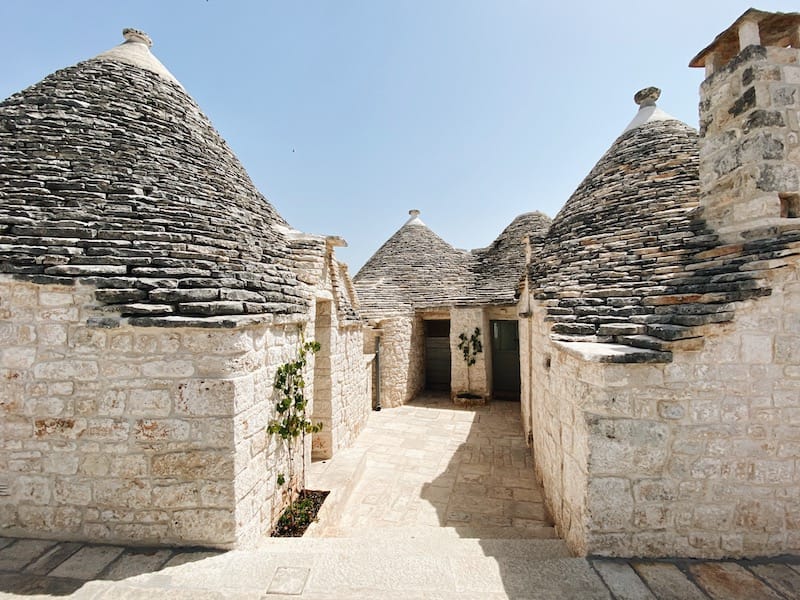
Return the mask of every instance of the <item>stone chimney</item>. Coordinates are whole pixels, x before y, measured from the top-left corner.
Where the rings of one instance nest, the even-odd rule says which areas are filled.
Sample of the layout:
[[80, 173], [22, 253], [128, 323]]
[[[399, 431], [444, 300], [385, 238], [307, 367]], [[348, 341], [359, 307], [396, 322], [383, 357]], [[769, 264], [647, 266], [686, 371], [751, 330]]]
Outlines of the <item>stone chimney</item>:
[[690, 67], [706, 67], [706, 78], [700, 88], [700, 159], [701, 201], [706, 219], [727, 242], [773, 235], [777, 228], [800, 223], [800, 13], [772, 13], [749, 9], [690, 62]]

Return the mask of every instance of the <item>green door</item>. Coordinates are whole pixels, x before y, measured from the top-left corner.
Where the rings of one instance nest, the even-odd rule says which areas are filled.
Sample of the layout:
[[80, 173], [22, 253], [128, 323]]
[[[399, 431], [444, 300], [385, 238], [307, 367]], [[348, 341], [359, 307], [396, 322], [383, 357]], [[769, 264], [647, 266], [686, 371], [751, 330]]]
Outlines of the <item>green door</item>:
[[519, 338], [517, 320], [494, 320], [490, 322], [491, 330], [492, 366], [493, 398], [518, 400], [520, 391]]
[[444, 391], [450, 391], [451, 373], [451, 362], [449, 334], [450, 330], [450, 320], [425, 320], [425, 373], [426, 389]]

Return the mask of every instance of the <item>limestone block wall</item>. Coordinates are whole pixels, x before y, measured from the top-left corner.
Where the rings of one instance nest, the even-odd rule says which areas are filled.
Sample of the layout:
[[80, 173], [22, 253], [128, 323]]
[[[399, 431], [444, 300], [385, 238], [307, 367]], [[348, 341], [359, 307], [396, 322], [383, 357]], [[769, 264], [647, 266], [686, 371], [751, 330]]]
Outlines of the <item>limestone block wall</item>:
[[[315, 457], [329, 458], [341, 449], [347, 448], [355, 441], [366, 422], [372, 407], [372, 382], [371, 359], [369, 362], [363, 353], [363, 333], [360, 325], [348, 325], [333, 329], [330, 338], [330, 378], [328, 384], [330, 388], [330, 400], [325, 412], [320, 410], [315, 392], [313, 421], [317, 421], [320, 416], [324, 424], [323, 429], [319, 434], [314, 434], [313, 451]], [[315, 388], [318, 383], [315, 377]]]
[[599, 364], [586, 362], [557, 351], [550, 341], [545, 309], [533, 304], [530, 318], [520, 320], [520, 348], [529, 348], [531, 352], [521, 352], [521, 411], [526, 437], [530, 434], [537, 476], [544, 486], [546, 505], [561, 535], [575, 554], [583, 555], [587, 554], [586, 531], [587, 521], [586, 510], [588, 455], [587, 428], [583, 417], [584, 403], [590, 392], [601, 392], [592, 384], [598, 380]]
[[536, 469], [544, 484], [548, 508], [574, 552], [618, 556], [687, 556], [713, 558], [770, 556], [800, 551], [800, 446], [800, 281], [797, 265], [771, 271], [773, 295], [739, 304], [733, 322], [702, 328], [703, 338], [684, 340], [673, 351], [673, 362], [665, 364], [609, 364], [584, 360], [564, 351], [550, 341], [541, 308], [534, 306], [533, 317], [527, 324], [533, 347], [525, 401], [532, 416]]
[[334, 382], [337, 397], [342, 399], [334, 416], [334, 452], [352, 445], [365, 425], [371, 410], [371, 361], [363, 353], [363, 336], [360, 324], [341, 328], [338, 333], [338, 346], [336, 378]]
[[754, 45], [746, 48], [726, 66], [706, 79], [701, 86], [700, 119], [701, 135], [700, 154], [702, 202], [705, 207], [705, 218], [724, 234], [732, 234], [753, 227], [754, 220], [775, 219], [782, 217], [800, 217], [800, 202], [797, 197], [800, 184], [800, 124], [798, 117], [800, 106], [800, 49], [758, 46]]
[[379, 325], [381, 339], [380, 362], [381, 405], [388, 408], [399, 406], [411, 401], [424, 386], [424, 326], [421, 318], [417, 316], [409, 316], [382, 320]]
[[[487, 341], [488, 327], [488, 321], [485, 317], [483, 308], [471, 308], [451, 308], [450, 342], [452, 359], [451, 364], [451, 388], [454, 395], [466, 392], [486, 397], [490, 394], [487, 372], [489, 345]], [[458, 346], [460, 341], [459, 335], [463, 333], [469, 338], [474, 332], [476, 327], [480, 329], [480, 339], [484, 350], [476, 355], [476, 363], [469, 367], [463, 357], [463, 353]]]
[[281, 491], [276, 489], [277, 472], [286, 471], [285, 455], [263, 430], [274, 413], [272, 382], [276, 366], [295, 354], [298, 337], [297, 324], [261, 324], [230, 329], [102, 327], [92, 326], [93, 289], [85, 286], [72, 287], [23, 283], [2, 275], [0, 282], [0, 485], [9, 495], [0, 495], [0, 531], [3, 535], [148, 544], [196, 544], [225, 547], [250, 545], [269, 530], [281, 506]]

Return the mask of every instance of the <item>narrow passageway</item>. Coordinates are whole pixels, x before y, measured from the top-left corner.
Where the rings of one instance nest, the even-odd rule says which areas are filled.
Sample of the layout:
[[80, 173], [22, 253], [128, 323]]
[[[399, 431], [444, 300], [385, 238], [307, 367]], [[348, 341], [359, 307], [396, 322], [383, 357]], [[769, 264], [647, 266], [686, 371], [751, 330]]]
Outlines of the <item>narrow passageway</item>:
[[374, 414], [355, 445], [364, 452], [363, 470], [336, 521], [322, 524], [318, 535], [352, 537], [394, 534], [410, 536], [445, 533], [468, 538], [554, 538], [555, 532], [544, 508], [542, 490], [535, 481], [531, 454], [525, 444], [519, 414], [519, 404], [512, 402], [494, 402], [487, 406], [463, 408], [454, 406], [446, 394], [425, 392], [408, 405]]

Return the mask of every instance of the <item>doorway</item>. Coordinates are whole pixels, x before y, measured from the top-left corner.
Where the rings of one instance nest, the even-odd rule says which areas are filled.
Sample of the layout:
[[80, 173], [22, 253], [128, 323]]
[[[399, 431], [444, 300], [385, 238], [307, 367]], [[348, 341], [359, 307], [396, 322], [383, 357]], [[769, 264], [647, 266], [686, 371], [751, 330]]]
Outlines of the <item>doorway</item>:
[[520, 400], [520, 370], [518, 322], [514, 320], [493, 320], [490, 322], [491, 334], [492, 381], [492, 398], [510, 400]]
[[450, 319], [424, 320], [425, 330], [425, 386], [427, 390], [442, 391], [450, 391], [451, 381], [450, 327]]

